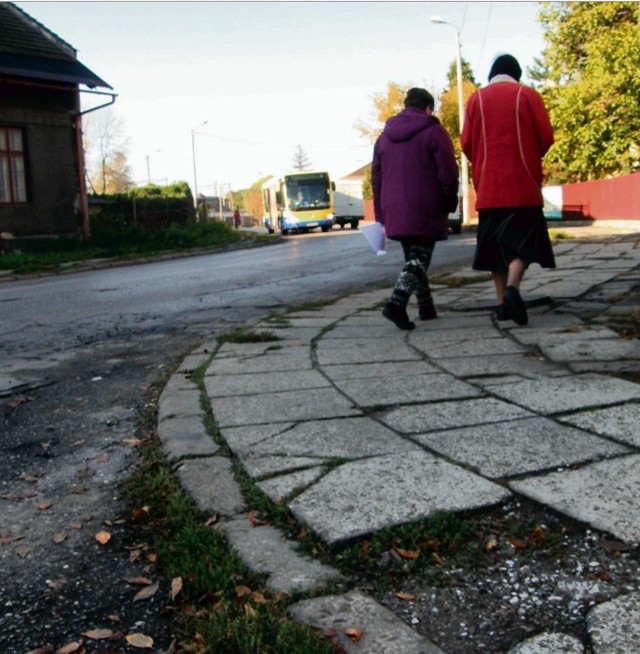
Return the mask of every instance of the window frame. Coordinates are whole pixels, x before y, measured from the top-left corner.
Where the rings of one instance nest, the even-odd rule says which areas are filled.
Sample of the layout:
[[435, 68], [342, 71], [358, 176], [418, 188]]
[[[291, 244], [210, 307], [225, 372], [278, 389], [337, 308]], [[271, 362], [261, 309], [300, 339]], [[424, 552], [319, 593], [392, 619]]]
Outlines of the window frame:
[[[25, 142], [25, 130], [21, 127], [0, 124], [0, 175], [4, 176], [8, 191], [7, 200], [0, 195], [0, 206], [15, 205], [23, 205], [28, 203]], [[12, 147], [11, 132], [19, 133], [19, 148]]]

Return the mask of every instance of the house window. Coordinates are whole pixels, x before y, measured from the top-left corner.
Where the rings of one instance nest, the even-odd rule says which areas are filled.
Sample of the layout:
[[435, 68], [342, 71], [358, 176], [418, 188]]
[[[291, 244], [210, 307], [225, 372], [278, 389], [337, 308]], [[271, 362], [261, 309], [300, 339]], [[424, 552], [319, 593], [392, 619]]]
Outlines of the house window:
[[0, 203], [26, 203], [26, 188], [23, 132], [21, 128], [4, 127], [0, 126]]

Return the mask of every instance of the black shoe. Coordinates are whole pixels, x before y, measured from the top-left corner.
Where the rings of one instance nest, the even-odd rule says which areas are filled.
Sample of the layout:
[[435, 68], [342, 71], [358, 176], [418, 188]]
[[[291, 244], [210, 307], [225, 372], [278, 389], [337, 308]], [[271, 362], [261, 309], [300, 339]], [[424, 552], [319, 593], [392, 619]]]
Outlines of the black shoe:
[[509, 315], [518, 325], [526, 325], [528, 322], [528, 317], [525, 304], [517, 288], [513, 286], [507, 286], [504, 292], [504, 303]]
[[501, 304], [496, 307], [495, 315], [497, 320], [500, 321], [511, 320], [511, 317], [507, 308], [505, 304]]
[[423, 321], [437, 319], [437, 313], [433, 304], [428, 304], [426, 305], [419, 305], [419, 318]]
[[390, 303], [387, 303], [382, 312], [384, 317], [385, 317], [394, 323], [399, 329], [406, 330], [413, 330], [416, 324], [409, 320], [406, 309], [398, 305]]

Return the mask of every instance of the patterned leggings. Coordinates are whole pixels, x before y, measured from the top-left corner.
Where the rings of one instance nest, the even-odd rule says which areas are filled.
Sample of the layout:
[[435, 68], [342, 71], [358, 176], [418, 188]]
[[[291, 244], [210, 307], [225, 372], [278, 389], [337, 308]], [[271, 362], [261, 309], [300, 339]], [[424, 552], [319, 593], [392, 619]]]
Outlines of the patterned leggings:
[[390, 298], [390, 302], [406, 308], [411, 293], [415, 294], [419, 306], [432, 305], [433, 302], [429, 285], [428, 272], [435, 244], [434, 240], [426, 239], [401, 241], [405, 260], [405, 264], [399, 276]]

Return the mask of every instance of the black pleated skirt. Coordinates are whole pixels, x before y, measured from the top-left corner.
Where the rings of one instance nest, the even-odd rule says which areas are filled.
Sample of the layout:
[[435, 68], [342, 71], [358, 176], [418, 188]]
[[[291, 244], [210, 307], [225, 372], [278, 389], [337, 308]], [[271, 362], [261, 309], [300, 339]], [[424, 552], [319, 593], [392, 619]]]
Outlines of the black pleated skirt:
[[479, 219], [476, 250], [473, 265], [473, 269], [485, 271], [505, 271], [514, 259], [519, 259], [527, 264], [536, 263], [545, 268], [556, 268], [555, 261], [547, 227], [541, 207], [528, 206], [479, 210]]

